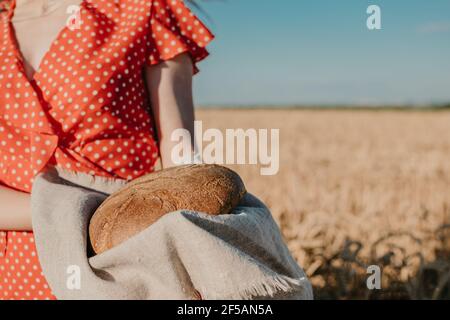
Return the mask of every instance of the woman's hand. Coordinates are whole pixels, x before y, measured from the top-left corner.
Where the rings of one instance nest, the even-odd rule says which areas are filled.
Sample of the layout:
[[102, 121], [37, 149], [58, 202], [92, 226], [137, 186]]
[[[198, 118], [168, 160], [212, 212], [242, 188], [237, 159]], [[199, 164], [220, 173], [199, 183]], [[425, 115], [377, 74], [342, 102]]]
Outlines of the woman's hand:
[[2, 185], [0, 183], [0, 230], [30, 231], [32, 230], [31, 217], [31, 198], [30, 194], [18, 191]]
[[161, 159], [163, 168], [171, 167], [176, 165], [171, 158], [172, 149], [178, 142], [171, 142], [171, 135], [174, 130], [182, 128], [189, 131], [193, 140], [194, 122], [194, 110], [192, 92], [193, 64], [190, 55], [186, 53], [177, 56], [173, 59], [146, 68], [145, 73], [148, 88], [150, 96], [154, 119], [159, 139]]

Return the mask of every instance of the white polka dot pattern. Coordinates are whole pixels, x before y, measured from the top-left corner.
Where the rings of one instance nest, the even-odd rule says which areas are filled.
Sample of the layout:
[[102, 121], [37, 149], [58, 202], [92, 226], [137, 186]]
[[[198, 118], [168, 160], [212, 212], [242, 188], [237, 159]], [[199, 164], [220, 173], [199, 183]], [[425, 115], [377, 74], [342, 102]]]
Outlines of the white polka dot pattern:
[[35, 247], [33, 234], [29, 232], [4, 232], [0, 231], [0, 300], [17, 300], [21, 299], [28, 300], [51, 300], [55, 299], [42, 273], [36, 252]]
[[0, 147], [0, 179], [9, 186], [26, 191], [30, 191], [33, 176], [49, 164], [100, 176], [133, 179], [153, 170], [158, 155], [149, 108], [149, 101], [142, 73], [143, 66], [156, 64], [184, 52], [189, 52], [196, 63], [208, 55], [205, 47], [214, 37], [209, 31], [180, 0], [156, 0], [152, 1], [132, 0], [84, 0], [81, 5], [80, 16], [82, 20], [81, 30], [64, 28], [50, 46], [33, 78], [29, 81], [25, 75], [22, 58], [14, 38], [11, 20], [14, 10], [7, 15], [2, 13], [0, 28], [0, 90], [3, 94], [0, 98], [0, 133], [3, 138]]
[[[44, 56], [32, 79], [27, 79], [21, 54], [17, 45], [11, 20], [14, 13], [14, 0], [4, 0], [0, 17], [0, 183], [25, 192], [31, 191], [33, 177], [47, 165], [56, 165], [67, 169], [99, 176], [121, 178], [130, 180], [152, 171], [158, 156], [145, 81], [142, 75], [143, 68], [172, 58], [181, 53], [189, 52], [194, 62], [194, 67], [197, 72], [196, 63], [209, 55], [205, 47], [214, 38], [210, 32], [180, 0], [83, 0], [80, 11], [81, 29], [63, 28]], [[5, 232], [0, 231], [0, 299], [54, 299], [41, 272], [33, 242], [33, 233]]]

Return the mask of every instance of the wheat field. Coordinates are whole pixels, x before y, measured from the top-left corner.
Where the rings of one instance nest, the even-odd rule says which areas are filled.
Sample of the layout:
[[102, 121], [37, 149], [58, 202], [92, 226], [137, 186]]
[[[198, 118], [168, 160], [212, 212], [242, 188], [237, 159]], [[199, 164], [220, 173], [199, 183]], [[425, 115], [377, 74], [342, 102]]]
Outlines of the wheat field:
[[[261, 176], [258, 166], [246, 165], [232, 166], [243, 178], [248, 190], [266, 203], [271, 210], [293, 255], [312, 280], [316, 299], [450, 299], [450, 111], [392, 111], [350, 110], [198, 109], [196, 118], [203, 121], [204, 128], [268, 128], [280, 129], [280, 171], [274, 176]], [[379, 265], [382, 270], [382, 290], [369, 290], [366, 285], [367, 274], [366, 269], [370, 265]]]

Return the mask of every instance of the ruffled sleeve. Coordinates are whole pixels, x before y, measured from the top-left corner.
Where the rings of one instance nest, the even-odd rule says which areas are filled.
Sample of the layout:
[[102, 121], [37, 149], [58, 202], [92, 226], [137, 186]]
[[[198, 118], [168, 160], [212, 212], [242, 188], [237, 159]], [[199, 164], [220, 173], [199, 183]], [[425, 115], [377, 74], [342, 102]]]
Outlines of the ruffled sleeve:
[[147, 65], [154, 65], [166, 60], [169, 60], [182, 53], [189, 52], [194, 63], [194, 72], [198, 73], [197, 63], [205, 58], [209, 55], [206, 46], [213, 40], [214, 36], [210, 31], [191, 11], [184, 3], [183, 0], [156, 0], [152, 2], [150, 18], [150, 32], [148, 44], [148, 54]]

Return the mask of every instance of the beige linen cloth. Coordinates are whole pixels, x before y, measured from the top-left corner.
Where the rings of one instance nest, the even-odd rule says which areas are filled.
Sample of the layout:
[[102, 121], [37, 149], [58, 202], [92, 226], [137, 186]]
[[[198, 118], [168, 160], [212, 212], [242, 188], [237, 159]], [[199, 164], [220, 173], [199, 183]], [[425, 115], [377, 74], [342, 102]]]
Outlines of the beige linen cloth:
[[181, 211], [169, 213], [148, 228], [120, 245], [101, 254], [88, 258], [86, 251], [88, 238], [88, 225], [90, 217], [107, 195], [122, 186], [123, 182], [108, 181], [80, 174], [74, 174], [52, 169], [37, 176], [32, 189], [32, 218], [38, 255], [46, 278], [57, 299], [193, 299], [196, 289], [204, 299], [312, 299], [312, 288], [305, 274], [292, 257], [283, 241], [279, 230], [268, 209], [254, 197], [249, 194], [231, 215], [211, 216], [199, 212]]

